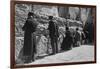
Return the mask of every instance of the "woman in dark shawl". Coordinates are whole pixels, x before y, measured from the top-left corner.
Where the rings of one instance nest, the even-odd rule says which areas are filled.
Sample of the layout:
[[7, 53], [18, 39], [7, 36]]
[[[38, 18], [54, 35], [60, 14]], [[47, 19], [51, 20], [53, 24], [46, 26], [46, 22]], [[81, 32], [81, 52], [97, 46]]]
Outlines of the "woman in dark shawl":
[[71, 32], [70, 32], [68, 27], [66, 27], [66, 31], [65, 35], [66, 35], [64, 39], [63, 40], [61, 47], [62, 50], [70, 50], [71, 48], [71, 44], [73, 43], [72, 39]]

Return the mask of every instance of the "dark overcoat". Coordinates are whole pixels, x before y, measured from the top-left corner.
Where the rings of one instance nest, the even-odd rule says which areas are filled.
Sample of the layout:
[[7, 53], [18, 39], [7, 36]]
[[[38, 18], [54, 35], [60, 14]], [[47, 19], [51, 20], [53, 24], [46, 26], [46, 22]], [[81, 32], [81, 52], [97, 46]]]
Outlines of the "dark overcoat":
[[51, 44], [53, 53], [57, 53], [58, 51], [57, 38], [58, 40], [58, 27], [53, 21], [49, 21], [49, 27], [48, 25], [49, 35], [51, 40]]
[[24, 33], [24, 40], [23, 53], [24, 56], [28, 56], [32, 55], [33, 51], [37, 50], [35, 48], [35, 43], [33, 37], [32, 39], [33, 33], [34, 32], [35, 32], [36, 27], [33, 21], [31, 20], [33, 19], [27, 19], [25, 24], [24, 25], [22, 29], [23, 29]]
[[71, 49], [71, 45], [73, 42], [72, 38], [71, 33], [68, 29], [65, 34], [66, 35], [64, 39], [63, 40], [62, 44], [61, 45], [61, 49], [63, 50], [67, 50]]
[[49, 27], [48, 25], [49, 34], [50, 38], [52, 38], [56, 36], [56, 32], [55, 34], [56, 30], [56, 27], [53, 21], [49, 21]]

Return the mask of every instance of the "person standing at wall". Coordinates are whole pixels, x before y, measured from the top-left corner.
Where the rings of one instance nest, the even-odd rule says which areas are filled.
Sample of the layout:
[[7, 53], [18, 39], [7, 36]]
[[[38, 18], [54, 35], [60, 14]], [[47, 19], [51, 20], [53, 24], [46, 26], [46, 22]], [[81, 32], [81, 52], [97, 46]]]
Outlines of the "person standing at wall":
[[57, 50], [58, 50], [57, 47], [57, 40], [55, 39], [57, 39], [56, 35], [57, 37], [56, 30], [56, 26], [52, 19], [53, 19], [53, 16], [49, 16], [49, 21], [50, 19], [48, 27], [50, 39], [51, 41], [52, 53], [52, 54], [56, 54]]
[[81, 36], [79, 30], [79, 28], [76, 28], [74, 40], [74, 47], [80, 46], [81, 42]]
[[71, 46], [73, 42], [71, 34], [71, 32], [70, 32], [68, 27], [66, 26], [65, 38], [63, 40], [61, 47], [62, 51], [70, 50], [72, 47]]
[[34, 35], [33, 34], [35, 31], [36, 27], [36, 23], [34, 23], [33, 19], [34, 13], [30, 12], [28, 13], [28, 17], [26, 21], [26, 22], [22, 28], [22, 29], [24, 32], [24, 42], [23, 51], [23, 55], [25, 58], [25, 62], [23, 63], [28, 63], [32, 61], [33, 60], [34, 62], [35, 58], [34, 60], [34, 55], [36, 51], [35, 46], [35, 39], [33, 37]]

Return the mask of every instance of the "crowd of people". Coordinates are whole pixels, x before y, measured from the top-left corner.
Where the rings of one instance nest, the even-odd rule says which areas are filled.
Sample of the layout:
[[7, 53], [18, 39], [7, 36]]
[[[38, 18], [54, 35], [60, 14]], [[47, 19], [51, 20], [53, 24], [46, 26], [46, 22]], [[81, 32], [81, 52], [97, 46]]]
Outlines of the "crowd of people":
[[[37, 25], [34, 21], [34, 13], [30, 12], [28, 13], [28, 17], [25, 24], [24, 25], [22, 29], [24, 32], [24, 41], [23, 50], [23, 54], [25, 57], [25, 62], [23, 63], [29, 63], [35, 61], [35, 55], [37, 51], [36, 50], [36, 40], [34, 32], [36, 31]], [[81, 32], [80, 31], [78, 27], [76, 29], [74, 33], [71, 33], [68, 26], [66, 24], [66, 28], [65, 37], [64, 36], [63, 40], [61, 44], [61, 50], [59, 51], [66, 51], [72, 49], [72, 47], [76, 47], [83, 43], [84, 42], [80, 40], [85, 40], [86, 37], [85, 36], [84, 32], [79, 33]], [[49, 36], [51, 44], [52, 53], [51, 53], [48, 55], [53, 55], [59, 52], [58, 47], [58, 40], [60, 35], [59, 34], [59, 30], [58, 32], [59, 26], [54, 22], [53, 21], [53, 16], [49, 16], [48, 19], [49, 19], [48, 23], [50, 24], [48, 26]]]

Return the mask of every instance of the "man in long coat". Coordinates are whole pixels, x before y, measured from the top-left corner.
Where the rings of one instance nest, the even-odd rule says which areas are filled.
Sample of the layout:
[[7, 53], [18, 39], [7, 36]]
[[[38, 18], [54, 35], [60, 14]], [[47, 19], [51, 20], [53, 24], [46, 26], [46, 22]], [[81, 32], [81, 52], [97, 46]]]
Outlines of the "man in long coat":
[[57, 34], [58, 36], [57, 32], [57, 28], [54, 22], [52, 21], [53, 17], [54, 16], [49, 16], [50, 21], [49, 22], [48, 31], [49, 29], [49, 34], [51, 41], [52, 50], [52, 54], [54, 54], [58, 52], [57, 41]]
[[[25, 63], [27, 63], [32, 61], [32, 58], [34, 58], [34, 53], [36, 52], [35, 45], [35, 39], [32, 38], [34, 31], [35, 33], [36, 25], [33, 21], [33, 13], [31, 12], [28, 13], [28, 17], [26, 21], [26, 22], [23, 27], [22, 30], [25, 31], [24, 34], [24, 43], [23, 50], [23, 54], [26, 58], [25, 59]], [[34, 59], [33, 60], [34, 62]]]
[[74, 40], [74, 47], [80, 46], [81, 40], [81, 36], [79, 30], [79, 28], [76, 28]]

